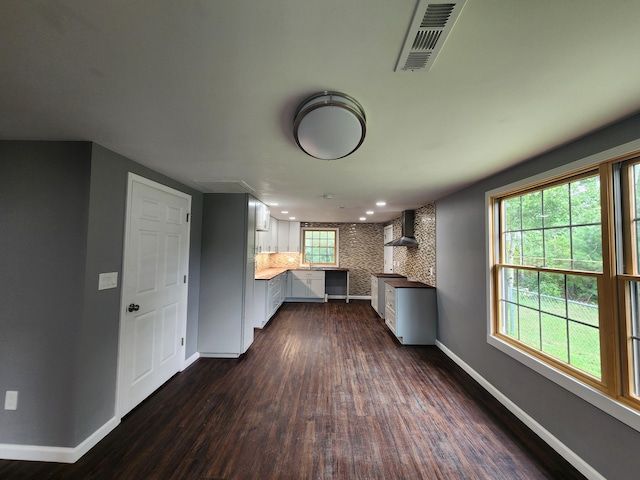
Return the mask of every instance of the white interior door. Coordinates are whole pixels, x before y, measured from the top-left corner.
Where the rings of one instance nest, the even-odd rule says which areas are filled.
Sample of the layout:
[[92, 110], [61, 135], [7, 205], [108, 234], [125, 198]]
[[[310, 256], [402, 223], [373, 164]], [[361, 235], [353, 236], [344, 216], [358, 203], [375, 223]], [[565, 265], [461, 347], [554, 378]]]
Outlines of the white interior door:
[[[393, 247], [389, 246], [384, 246], [384, 273], [393, 273]], [[384, 227], [384, 244], [393, 241], [393, 225], [389, 225]]]
[[119, 416], [123, 416], [142, 401], [182, 368], [184, 360], [184, 338], [186, 331], [188, 259], [189, 255], [189, 233], [188, 216], [192, 197], [130, 173], [129, 178], [123, 273], [122, 308], [120, 335], [118, 395]]

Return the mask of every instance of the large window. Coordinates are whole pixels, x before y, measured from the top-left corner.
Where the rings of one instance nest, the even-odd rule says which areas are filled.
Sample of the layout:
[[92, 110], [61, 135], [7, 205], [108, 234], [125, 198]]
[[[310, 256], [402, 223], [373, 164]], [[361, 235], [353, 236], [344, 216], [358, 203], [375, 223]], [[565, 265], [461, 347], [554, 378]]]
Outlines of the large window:
[[608, 396], [640, 410], [640, 234], [640, 158], [607, 162], [591, 168], [545, 182], [521, 186], [490, 197], [491, 252], [492, 306], [491, 336], [584, 383], [596, 388]]
[[321, 265], [338, 266], [338, 229], [313, 229], [309, 228], [302, 231], [303, 251], [303, 264], [312, 265]]

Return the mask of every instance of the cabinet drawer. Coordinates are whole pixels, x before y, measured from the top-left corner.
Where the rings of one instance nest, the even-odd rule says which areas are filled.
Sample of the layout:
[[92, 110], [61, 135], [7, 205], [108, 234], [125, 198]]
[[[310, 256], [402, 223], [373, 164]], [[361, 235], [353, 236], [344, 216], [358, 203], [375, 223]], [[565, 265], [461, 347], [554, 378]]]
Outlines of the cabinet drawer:
[[305, 280], [310, 279], [324, 279], [324, 275], [325, 277], [324, 271], [318, 271], [310, 270], [312, 271], [297, 270], [293, 270], [292, 273], [296, 278]]
[[389, 285], [385, 285], [385, 309], [391, 309], [394, 313], [396, 310], [396, 289]]
[[385, 322], [386, 324], [394, 334], [395, 336], [396, 332], [396, 319], [395, 312], [387, 308], [385, 312]]

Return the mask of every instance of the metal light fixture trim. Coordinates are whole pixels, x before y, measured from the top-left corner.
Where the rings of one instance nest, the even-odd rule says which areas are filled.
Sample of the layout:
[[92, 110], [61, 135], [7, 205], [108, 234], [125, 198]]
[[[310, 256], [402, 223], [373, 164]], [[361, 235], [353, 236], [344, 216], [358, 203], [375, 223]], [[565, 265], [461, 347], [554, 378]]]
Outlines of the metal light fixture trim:
[[302, 151], [315, 158], [326, 160], [334, 160], [346, 157], [356, 151], [363, 143], [366, 133], [366, 118], [363, 107], [352, 97], [343, 93], [334, 91], [324, 91], [307, 97], [296, 110], [294, 117], [293, 131], [295, 140]]

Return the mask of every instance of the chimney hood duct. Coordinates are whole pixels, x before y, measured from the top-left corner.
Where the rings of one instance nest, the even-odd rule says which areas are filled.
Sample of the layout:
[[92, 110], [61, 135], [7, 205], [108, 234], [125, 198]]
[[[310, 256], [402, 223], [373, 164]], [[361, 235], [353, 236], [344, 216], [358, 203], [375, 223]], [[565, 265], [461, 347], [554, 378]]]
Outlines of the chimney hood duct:
[[385, 246], [396, 246], [417, 247], [418, 243], [414, 236], [414, 232], [415, 210], [406, 210], [402, 212], [401, 220], [402, 218], [402, 230], [401, 237], [385, 244]]

